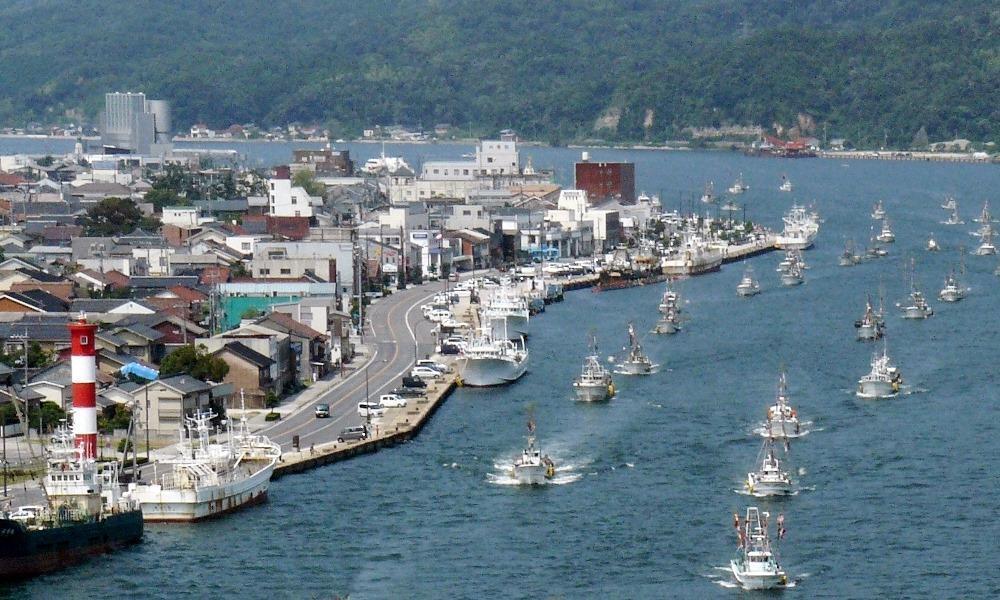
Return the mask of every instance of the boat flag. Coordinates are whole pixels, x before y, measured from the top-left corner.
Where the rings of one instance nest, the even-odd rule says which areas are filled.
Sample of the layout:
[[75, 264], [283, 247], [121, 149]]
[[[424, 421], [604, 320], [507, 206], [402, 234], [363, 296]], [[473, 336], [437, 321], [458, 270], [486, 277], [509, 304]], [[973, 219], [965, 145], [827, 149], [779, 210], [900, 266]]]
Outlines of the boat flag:
[[783, 513], [779, 513], [777, 520], [778, 532], [778, 536], [779, 540], [785, 538], [786, 530], [784, 526], [784, 518]]
[[527, 426], [529, 433], [533, 433], [535, 429], [535, 424], [533, 420], [529, 419], [527, 423]]

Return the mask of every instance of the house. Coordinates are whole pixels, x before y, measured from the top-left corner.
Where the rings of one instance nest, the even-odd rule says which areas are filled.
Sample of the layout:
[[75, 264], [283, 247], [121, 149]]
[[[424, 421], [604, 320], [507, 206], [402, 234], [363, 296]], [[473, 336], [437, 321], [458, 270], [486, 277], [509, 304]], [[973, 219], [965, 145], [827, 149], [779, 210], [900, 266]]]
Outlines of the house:
[[245, 402], [246, 408], [262, 408], [266, 407], [268, 393], [277, 396], [277, 382], [274, 376], [275, 361], [268, 357], [252, 349], [239, 341], [233, 341], [227, 343], [212, 354], [222, 359], [230, 368], [223, 381], [232, 385], [236, 391], [241, 393], [241, 401]]
[[290, 169], [286, 166], [280, 166], [275, 169], [275, 176], [268, 180], [269, 202], [269, 215], [275, 217], [302, 217], [309, 218], [313, 216], [313, 204], [322, 205], [322, 198], [312, 198], [304, 188], [292, 185]]
[[68, 303], [60, 298], [42, 290], [35, 290], [21, 292], [7, 291], [0, 294], [0, 312], [29, 313], [65, 313], [68, 309]]
[[79, 285], [90, 292], [98, 291], [102, 292], [110, 287], [110, 282], [104, 274], [92, 269], [84, 268], [72, 274], [71, 277]]
[[338, 310], [336, 297], [330, 296], [311, 296], [302, 298], [296, 302], [276, 303], [271, 306], [272, 313], [284, 313], [313, 330], [323, 333], [328, 336], [328, 342], [330, 346], [330, 361], [333, 366], [338, 366], [350, 360], [354, 354], [354, 349], [350, 341], [350, 337], [353, 327], [351, 318], [349, 314]]
[[70, 361], [63, 360], [41, 370], [29, 378], [27, 387], [42, 396], [44, 401], [53, 402], [65, 410], [72, 405], [72, 378]]
[[297, 366], [291, 347], [291, 340], [289, 335], [254, 323], [249, 323], [209, 338], [199, 338], [195, 343], [205, 345], [209, 352], [214, 352], [230, 342], [237, 341], [274, 361], [271, 375], [275, 383], [275, 393], [280, 395], [294, 379]]
[[328, 373], [330, 366], [329, 336], [297, 321], [290, 315], [280, 312], [273, 312], [257, 321], [258, 324], [288, 334], [291, 338], [291, 344], [292, 350], [297, 356], [299, 378], [303, 380], [313, 382], [323, 377]]
[[70, 312], [76, 313], [80, 312], [101, 314], [132, 315], [148, 315], [155, 314], [156, 310], [147, 304], [128, 299], [85, 299], [73, 299], [70, 304]]
[[110, 332], [126, 341], [126, 353], [150, 363], [158, 364], [166, 352], [163, 342], [164, 335], [151, 327], [138, 323], [133, 323], [125, 325], [115, 325]]
[[138, 400], [140, 411], [148, 405], [148, 414], [139, 416], [137, 422], [140, 428], [145, 429], [148, 423], [148, 429], [151, 434], [164, 437], [175, 437], [183, 424], [183, 418], [196, 412], [211, 409], [213, 402], [213, 386], [186, 374], [179, 374], [150, 382], [134, 390], [131, 395]]

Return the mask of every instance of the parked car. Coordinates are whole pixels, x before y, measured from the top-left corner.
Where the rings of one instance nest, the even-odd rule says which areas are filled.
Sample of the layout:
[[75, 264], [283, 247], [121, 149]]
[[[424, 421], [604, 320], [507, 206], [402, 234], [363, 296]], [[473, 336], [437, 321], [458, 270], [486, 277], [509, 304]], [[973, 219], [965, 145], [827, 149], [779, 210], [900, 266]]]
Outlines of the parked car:
[[427, 383], [418, 377], [412, 376], [404, 376], [402, 379], [402, 387], [419, 388], [427, 388]]
[[407, 401], [398, 395], [394, 394], [384, 394], [379, 396], [379, 404], [386, 408], [405, 408], [407, 405]]
[[447, 373], [451, 370], [449, 366], [433, 360], [429, 359], [420, 359], [416, 361], [415, 366], [419, 366], [428, 367], [437, 371], [440, 373]]
[[453, 273], [450, 273], [448, 278], [450, 282], [456, 282], [460, 281], [460, 278], [459, 273], [455, 272], [451, 272]]
[[358, 403], [358, 414], [363, 418], [376, 418], [384, 416], [385, 412], [385, 407], [376, 402], [367, 401]]
[[443, 355], [457, 355], [461, 353], [461, 348], [453, 344], [448, 343], [444, 343], [440, 346], [439, 353]]
[[329, 404], [324, 403], [316, 404], [314, 413], [316, 418], [330, 418], [330, 409]]
[[431, 321], [437, 323], [449, 318], [453, 318], [453, 315], [451, 311], [444, 309], [433, 309], [426, 317]]
[[366, 427], [362, 426], [351, 426], [353, 427], [348, 427], [342, 430], [339, 435], [337, 441], [342, 443], [346, 440], [362, 440], [367, 439], [368, 435]]
[[391, 393], [398, 396], [406, 398], [409, 397], [416, 397], [423, 396], [425, 392], [423, 388], [400, 387], [392, 390]]
[[423, 379], [438, 379], [442, 377], [442, 373], [435, 369], [424, 366], [417, 366], [410, 370], [410, 377], [417, 377]]

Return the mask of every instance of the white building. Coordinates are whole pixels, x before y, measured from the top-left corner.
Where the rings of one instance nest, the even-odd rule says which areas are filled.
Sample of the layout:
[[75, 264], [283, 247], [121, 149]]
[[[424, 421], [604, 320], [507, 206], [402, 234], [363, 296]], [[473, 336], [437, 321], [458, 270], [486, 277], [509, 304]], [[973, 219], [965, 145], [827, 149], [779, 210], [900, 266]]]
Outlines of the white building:
[[269, 200], [269, 215], [277, 217], [313, 217], [313, 204], [322, 205], [322, 198], [314, 198], [309, 195], [304, 188], [292, 185], [289, 167], [277, 167], [275, 177], [269, 180], [268, 186]]

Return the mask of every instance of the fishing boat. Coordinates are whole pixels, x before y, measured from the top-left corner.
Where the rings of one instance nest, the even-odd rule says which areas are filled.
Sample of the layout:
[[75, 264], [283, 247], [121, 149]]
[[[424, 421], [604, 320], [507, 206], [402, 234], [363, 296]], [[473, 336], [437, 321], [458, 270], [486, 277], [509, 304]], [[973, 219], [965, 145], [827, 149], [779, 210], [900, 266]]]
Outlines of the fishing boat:
[[926, 245], [926, 250], [929, 251], [935, 252], [940, 250], [940, 247], [936, 240], [932, 236], [928, 241]]
[[876, 313], [869, 296], [866, 301], [866, 305], [863, 317], [855, 322], [855, 326], [857, 330], [857, 339], [864, 341], [871, 341], [879, 339], [884, 335], [885, 325], [883, 313], [881, 309]]
[[870, 399], [878, 399], [895, 397], [900, 391], [903, 380], [898, 368], [893, 365], [887, 354], [887, 348], [884, 344], [882, 353], [874, 352], [871, 361], [871, 370], [859, 380], [856, 394], [859, 398]]
[[522, 450], [522, 454], [514, 461], [510, 474], [512, 478], [517, 480], [520, 485], [541, 485], [554, 478], [556, 469], [554, 463], [547, 455], [543, 456], [540, 450], [535, 443], [535, 422], [529, 418], [528, 425], [527, 447]]
[[743, 177], [741, 172], [733, 185], [728, 188], [728, 192], [731, 194], [741, 194], [749, 190], [749, 186], [744, 182]]
[[781, 439], [798, 436], [800, 432], [800, 423], [795, 409], [791, 407], [788, 401], [786, 374], [783, 369], [780, 374], [777, 394], [775, 403], [767, 409], [767, 419], [762, 433], [767, 437]]
[[657, 306], [660, 313], [665, 314], [671, 311], [677, 313], [681, 312], [680, 294], [674, 289], [669, 280], [668, 279], [660, 304]]
[[23, 506], [12, 512], [0, 512], [0, 581], [9, 582], [59, 570], [80, 562], [91, 556], [109, 552], [141, 541], [144, 529], [142, 513], [138, 504], [120, 493], [118, 463], [100, 464], [93, 458], [85, 457], [83, 445], [77, 446], [72, 428], [63, 421], [57, 428], [47, 447], [46, 471], [43, 488], [46, 498], [46, 505]]
[[893, 243], [895, 239], [894, 233], [891, 228], [888, 218], [883, 218], [881, 230], [876, 238], [879, 242], [886, 243]]
[[693, 276], [719, 270], [723, 261], [723, 253], [718, 247], [711, 245], [697, 233], [684, 231], [681, 245], [662, 257], [659, 264], [661, 273], [668, 276]]
[[597, 349], [596, 337], [592, 336], [591, 353], [586, 356], [580, 374], [573, 382], [573, 386], [577, 400], [588, 402], [597, 402], [610, 399], [615, 393], [615, 387], [610, 372], [604, 368], [600, 361]]
[[805, 266], [801, 259], [801, 254], [796, 251], [791, 251], [786, 254], [786, 259], [779, 266], [778, 270], [780, 274], [781, 285], [789, 287], [802, 284], [804, 281], [804, 272]]
[[929, 305], [921, 292], [914, 287], [911, 291], [908, 301], [905, 305], [900, 306], [903, 312], [902, 317], [908, 319], [924, 319], [928, 318], [934, 314], [933, 308]]
[[791, 181], [787, 177], [783, 175], [782, 178], [782, 182], [779, 186], [779, 191], [786, 192], [793, 192], [793, 185]]
[[714, 192], [714, 182], [709, 181], [706, 185], [700, 200], [703, 203], [710, 204], [715, 201]]
[[945, 203], [941, 205], [941, 208], [947, 210], [957, 210], [957, 202], [955, 198], [951, 196], [948, 196]]
[[643, 352], [633, 324], [629, 323], [628, 327], [629, 341], [628, 353], [625, 359], [621, 361], [617, 365], [619, 372], [629, 375], [646, 375], [651, 374], [656, 366], [651, 361]]
[[794, 205], [783, 218], [784, 226], [783, 231], [775, 237], [775, 247], [782, 249], [792, 249], [805, 250], [812, 246], [819, 230], [819, 217], [815, 213], [807, 211], [804, 206]]
[[788, 472], [782, 469], [782, 464], [775, 452], [773, 438], [766, 437], [756, 463], [760, 465], [757, 470], [749, 472], [745, 483], [746, 492], [756, 496], [783, 496], [792, 494], [793, 488], [791, 478]]
[[671, 310], [659, 318], [653, 328], [653, 333], [660, 334], [674, 334], [681, 331], [680, 320], [675, 311]]
[[456, 365], [462, 385], [477, 387], [486, 387], [510, 384], [522, 377], [527, 369], [529, 353], [522, 339], [517, 342], [494, 336], [492, 328], [484, 327], [471, 338], [461, 350]]
[[759, 284], [754, 277], [754, 273], [751, 266], [747, 266], [745, 270], [742, 278], [738, 284], [736, 290], [738, 295], [742, 297], [749, 297], [760, 293], [760, 288]]
[[480, 313], [483, 326], [490, 326], [493, 330], [494, 337], [516, 341], [530, 334], [530, 318], [531, 310], [528, 302], [524, 297], [520, 297], [510, 281], [503, 281], [499, 287], [485, 296]]
[[958, 213], [957, 203], [950, 208], [950, 212], [949, 217], [945, 220], [941, 222], [941, 224], [948, 225], [960, 225], [965, 223], [960, 217]]
[[885, 212], [882, 200], [878, 200], [874, 206], [870, 217], [874, 220], [882, 220], [885, 216]]
[[158, 459], [154, 464], [152, 479], [147, 483], [134, 482], [129, 484], [127, 494], [142, 506], [144, 520], [151, 522], [193, 522], [219, 516], [266, 500], [271, 476], [281, 453], [280, 447], [264, 436], [250, 434], [244, 417], [236, 428], [231, 427], [212, 440], [211, 424], [216, 415], [213, 411], [198, 411], [193, 416], [185, 417], [176, 451], [173, 455]]
[[866, 250], [866, 257], [870, 259], [879, 258], [888, 255], [888, 251], [882, 246], [874, 231], [874, 227], [872, 227], [869, 244]]
[[852, 266], [856, 265], [861, 261], [861, 257], [856, 254], [852, 239], [845, 242], [845, 248], [838, 261], [839, 266]]
[[958, 283], [957, 279], [953, 270], [951, 270], [946, 277], [944, 286], [940, 291], [938, 295], [939, 300], [946, 302], [957, 302], [963, 299], [966, 294], [966, 288]]
[[[731, 569], [738, 583], [746, 590], [764, 590], [782, 588], [788, 584], [788, 578], [778, 561], [770, 541], [768, 530], [769, 513], [760, 511], [757, 507], [747, 507], [743, 522], [738, 515], [734, 515], [734, 523], [739, 540], [738, 555], [730, 563]], [[777, 517], [778, 539], [783, 539], [785, 534], [783, 514]]]
[[996, 248], [993, 242], [994, 233], [991, 225], [987, 223], [980, 232], [981, 242], [974, 252], [975, 256], [984, 256], [995, 255], [997, 252]]

